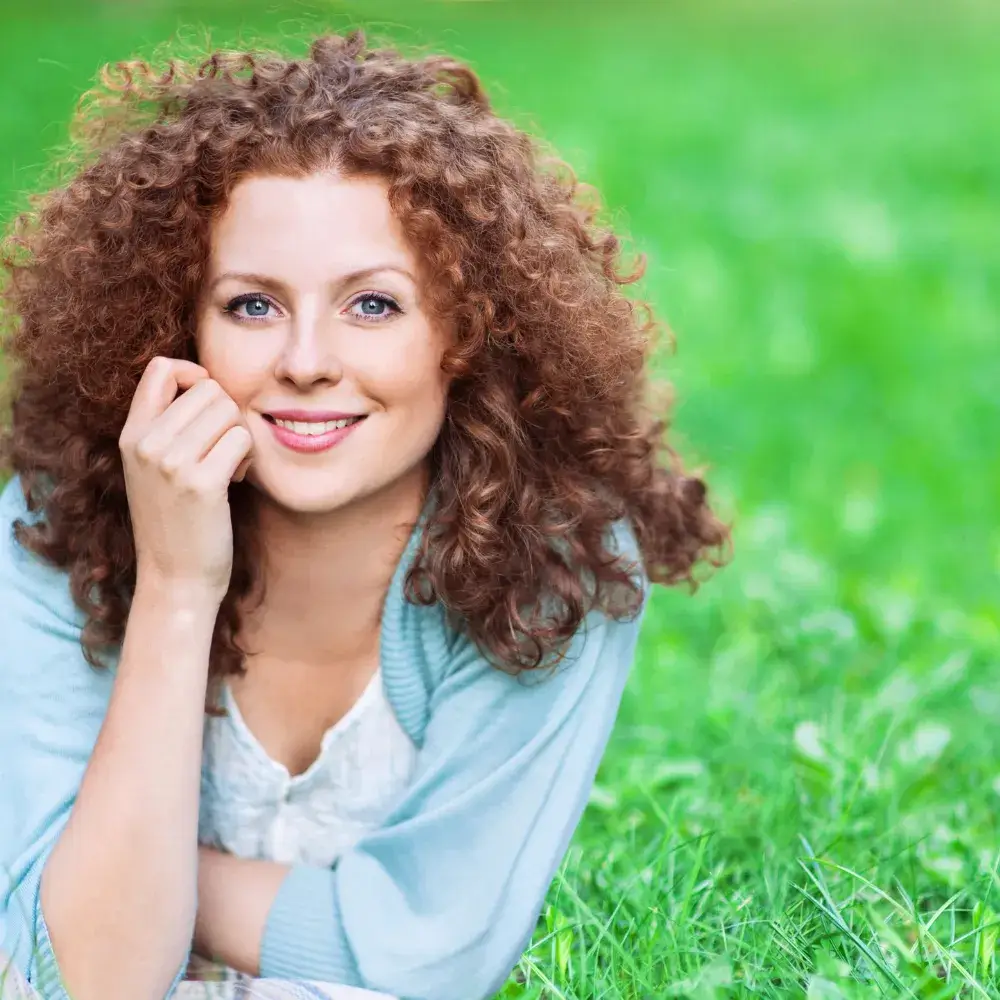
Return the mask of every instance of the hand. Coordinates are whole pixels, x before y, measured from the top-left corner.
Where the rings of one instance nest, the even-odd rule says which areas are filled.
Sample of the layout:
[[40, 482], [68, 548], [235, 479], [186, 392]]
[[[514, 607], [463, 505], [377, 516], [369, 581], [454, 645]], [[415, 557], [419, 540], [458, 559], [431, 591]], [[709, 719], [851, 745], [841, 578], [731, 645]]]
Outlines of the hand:
[[149, 363], [138, 385], [119, 441], [136, 548], [138, 579], [153, 579], [161, 586], [193, 589], [220, 602], [227, 591], [232, 569], [233, 535], [227, 488], [246, 474], [252, 440], [238, 407], [203, 367], [187, 361], [157, 357]]

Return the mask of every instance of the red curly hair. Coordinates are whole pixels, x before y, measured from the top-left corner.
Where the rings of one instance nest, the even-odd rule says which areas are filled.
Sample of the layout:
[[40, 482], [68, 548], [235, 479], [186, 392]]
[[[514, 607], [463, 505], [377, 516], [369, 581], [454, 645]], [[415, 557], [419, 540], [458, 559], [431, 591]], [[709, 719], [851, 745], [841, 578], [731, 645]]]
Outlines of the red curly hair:
[[[254, 172], [301, 175], [333, 164], [346, 175], [377, 175], [388, 181], [390, 204], [427, 266], [431, 309], [459, 333], [445, 364], [453, 379], [443, 428], [430, 459], [437, 502], [406, 583], [409, 600], [442, 604], [498, 667], [535, 668], [572, 635], [590, 609], [628, 617], [642, 602], [637, 584], [607, 549], [610, 524], [626, 518], [634, 530], [649, 579], [669, 585], [689, 580], [702, 559], [718, 566], [729, 535], [710, 510], [701, 478], [686, 476], [665, 441], [665, 421], [647, 394], [645, 372], [656, 329], [648, 311], [620, 290], [640, 275], [621, 270], [619, 240], [595, 222], [596, 207], [563, 164], [543, 158], [537, 143], [493, 112], [474, 72], [449, 57], [406, 58], [391, 50], [370, 49], [357, 34], [316, 39], [306, 59], [219, 51], [199, 64], [171, 61], [161, 73], [142, 62], [118, 63], [82, 101], [76, 120], [81, 157], [69, 181], [46, 195], [15, 226], [3, 249], [10, 424], [0, 439], [0, 464], [20, 476], [30, 510], [44, 512], [38, 524], [17, 526], [20, 544], [69, 574], [71, 593], [88, 618], [81, 640], [90, 662], [122, 641], [135, 584], [136, 558], [118, 440], [141, 372], [156, 354], [195, 360], [195, 309], [207, 264], [210, 228], [238, 180]], [[210, 672], [214, 679], [243, 669], [244, 653], [238, 643], [241, 602], [254, 590], [258, 562], [248, 485], [232, 486], [235, 564], [214, 636]]]

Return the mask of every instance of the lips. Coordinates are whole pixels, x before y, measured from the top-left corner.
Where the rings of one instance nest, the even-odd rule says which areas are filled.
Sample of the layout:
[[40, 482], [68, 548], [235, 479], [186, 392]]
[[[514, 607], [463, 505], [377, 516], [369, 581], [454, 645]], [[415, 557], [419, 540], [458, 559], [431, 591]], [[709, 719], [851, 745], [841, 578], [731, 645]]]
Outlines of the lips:
[[328, 450], [340, 443], [353, 432], [356, 427], [364, 421], [365, 416], [329, 413], [305, 414], [301, 411], [283, 411], [279, 413], [265, 414], [264, 418], [279, 444], [299, 453], [315, 453]]

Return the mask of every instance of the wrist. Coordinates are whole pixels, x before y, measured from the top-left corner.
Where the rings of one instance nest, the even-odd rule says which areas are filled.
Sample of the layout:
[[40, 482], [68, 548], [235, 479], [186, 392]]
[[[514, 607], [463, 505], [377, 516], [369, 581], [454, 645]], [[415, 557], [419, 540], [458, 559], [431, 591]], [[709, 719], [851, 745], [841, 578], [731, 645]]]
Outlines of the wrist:
[[153, 571], [144, 571], [140, 568], [138, 573], [133, 603], [190, 619], [194, 622], [201, 621], [210, 621], [213, 625], [225, 594], [209, 584], [194, 580], [167, 579]]

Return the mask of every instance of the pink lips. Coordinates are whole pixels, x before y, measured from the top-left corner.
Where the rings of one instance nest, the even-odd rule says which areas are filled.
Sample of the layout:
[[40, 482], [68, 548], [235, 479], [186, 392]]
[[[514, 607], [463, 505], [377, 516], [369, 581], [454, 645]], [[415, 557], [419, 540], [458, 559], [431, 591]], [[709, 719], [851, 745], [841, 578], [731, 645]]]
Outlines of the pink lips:
[[[289, 449], [303, 453], [315, 453], [325, 451], [340, 443], [363, 421], [363, 417], [344, 427], [333, 429], [324, 433], [315, 435], [300, 434], [289, 428], [281, 426], [272, 420], [266, 421], [278, 442]], [[291, 421], [315, 423], [352, 418], [347, 414], [305, 413], [301, 411], [288, 411], [268, 415], [274, 418]]]

